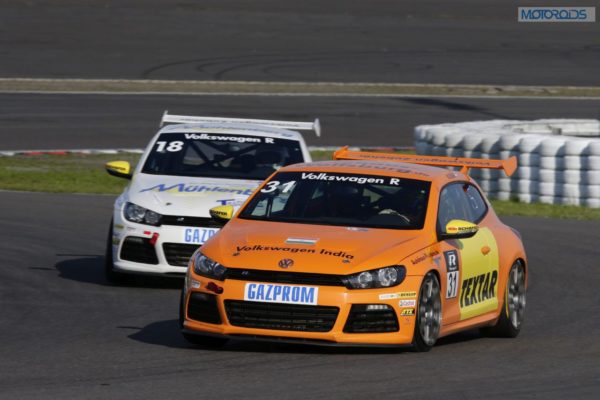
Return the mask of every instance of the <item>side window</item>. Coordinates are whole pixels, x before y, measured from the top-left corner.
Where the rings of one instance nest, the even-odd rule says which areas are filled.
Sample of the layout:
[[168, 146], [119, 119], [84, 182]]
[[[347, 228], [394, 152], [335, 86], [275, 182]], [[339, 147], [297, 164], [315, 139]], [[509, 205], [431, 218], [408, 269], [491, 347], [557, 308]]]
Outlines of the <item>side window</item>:
[[469, 206], [471, 210], [471, 219], [468, 221], [475, 223], [480, 221], [487, 212], [487, 206], [479, 191], [472, 185], [466, 185], [466, 190], [465, 192]]
[[472, 209], [467, 199], [464, 183], [454, 183], [445, 187], [442, 191], [440, 195], [438, 218], [438, 228], [443, 229], [450, 220], [457, 219], [473, 222]]
[[486, 214], [487, 210], [486, 204], [478, 190], [472, 185], [465, 183], [454, 183], [445, 187], [440, 194], [440, 199], [438, 215], [438, 229], [444, 228], [448, 222], [454, 219], [458, 219], [476, 223]]

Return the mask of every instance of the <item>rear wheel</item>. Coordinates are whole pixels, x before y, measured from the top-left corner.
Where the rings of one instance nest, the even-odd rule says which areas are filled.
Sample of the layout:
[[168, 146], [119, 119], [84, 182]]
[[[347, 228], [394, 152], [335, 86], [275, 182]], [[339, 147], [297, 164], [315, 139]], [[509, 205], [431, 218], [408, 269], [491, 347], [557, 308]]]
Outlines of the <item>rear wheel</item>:
[[441, 308], [440, 285], [436, 275], [430, 271], [424, 278], [420, 288], [416, 318], [417, 318], [414, 335], [413, 343], [413, 347], [416, 351], [423, 352], [429, 351], [434, 345], [437, 340], [439, 334], [441, 322]]
[[113, 255], [112, 251], [113, 229], [113, 220], [111, 220], [108, 235], [106, 246], [104, 271], [106, 280], [110, 283], [119, 285], [122, 284], [131, 283], [133, 276], [118, 272], [114, 268]]
[[526, 302], [525, 271], [524, 267], [520, 261], [516, 261], [512, 266], [509, 275], [504, 296], [504, 305], [497, 322], [494, 326], [481, 329], [482, 333], [489, 336], [514, 338], [519, 334], [524, 318], [524, 313]]

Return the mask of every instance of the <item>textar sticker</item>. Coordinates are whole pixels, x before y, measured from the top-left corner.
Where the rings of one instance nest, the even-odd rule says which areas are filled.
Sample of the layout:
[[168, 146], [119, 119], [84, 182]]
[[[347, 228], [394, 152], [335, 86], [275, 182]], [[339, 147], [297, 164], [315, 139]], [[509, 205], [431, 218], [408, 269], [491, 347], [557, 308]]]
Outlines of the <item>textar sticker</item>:
[[456, 250], [451, 250], [443, 252], [446, 263], [446, 268], [447, 272], [446, 275], [447, 281], [446, 298], [456, 298], [458, 290], [459, 266], [458, 254]]
[[464, 308], [495, 297], [495, 289], [498, 275], [497, 270], [466, 279], [462, 282], [462, 286], [460, 300], [460, 307]]
[[401, 314], [403, 316], [414, 316], [415, 314], [415, 309], [413, 308], [402, 309]]

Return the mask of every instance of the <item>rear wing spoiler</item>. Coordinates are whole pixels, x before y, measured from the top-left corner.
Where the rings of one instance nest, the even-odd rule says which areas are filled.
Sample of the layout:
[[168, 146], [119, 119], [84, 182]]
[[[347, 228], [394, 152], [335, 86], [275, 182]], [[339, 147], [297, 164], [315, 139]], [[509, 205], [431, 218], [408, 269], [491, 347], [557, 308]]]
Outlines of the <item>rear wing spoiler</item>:
[[502, 169], [510, 177], [515, 171], [517, 167], [517, 157], [515, 156], [505, 160], [479, 159], [454, 157], [432, 156], [402, 154], [355, 151], [350, 151], [346, 146], [334, 152], [333, 157], [334, 160], [362, 160], [385, 161], [401, 162], [434, 166], [451, 167], [460, 167], [462, 173], [467, 174], [470, 168]]
[[245, 123], [277, 128], [295, 130], [309, 130], [314, 131], [317, 137], [321, 137], [321, 129], [319, 119], [315, 119], [314, 122], [304, 122], [282, 121], [272, 120], [252, 119], [230, 118], [215, 117], [193, 116], [189, 116], [168, 114], [168, 110], [166, 110], [163, 115], [161, 120], [160, 127], [164, 126], [167, 123], [195, 123], [210, 122], [215, 123], [228, 122]]

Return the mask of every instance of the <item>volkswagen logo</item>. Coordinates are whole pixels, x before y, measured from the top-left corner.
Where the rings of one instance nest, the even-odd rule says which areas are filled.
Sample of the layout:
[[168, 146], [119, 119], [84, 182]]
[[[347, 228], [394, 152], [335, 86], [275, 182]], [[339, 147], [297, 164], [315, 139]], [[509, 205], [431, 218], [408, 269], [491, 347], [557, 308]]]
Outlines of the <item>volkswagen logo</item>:
[[285, 269], [290, 267], [293, 266], [294, 262], [292, 259], [283, 259], [279, 261], [278, 266]]

